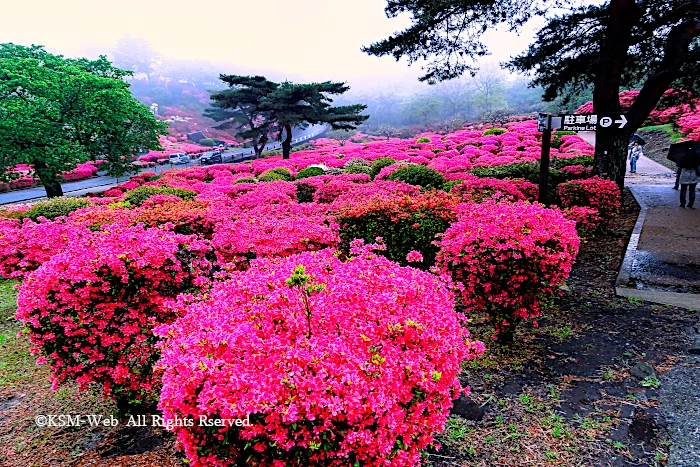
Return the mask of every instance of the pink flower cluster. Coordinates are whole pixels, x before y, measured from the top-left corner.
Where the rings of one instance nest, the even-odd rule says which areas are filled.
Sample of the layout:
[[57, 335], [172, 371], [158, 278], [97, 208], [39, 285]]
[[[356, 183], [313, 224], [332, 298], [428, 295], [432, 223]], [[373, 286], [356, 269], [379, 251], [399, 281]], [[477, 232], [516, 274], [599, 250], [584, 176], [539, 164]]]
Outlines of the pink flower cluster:
[[456, 185], [452, 188], [451, 192], [466, 201], [470, 201], [481, 202], [488, 199], [499, 201], [514, 201], [523, 200], [536, 201], [538, 192], [538, 186], [528, 181], [516, 179], [517, 180], [507, 179], [503, 180], [490, 178], [481, 178], [471, 175], [466, 175], [461, 178], [462, 182]]
[[234, 268], [245, 269], [251, 259], [273, 256], [287, 256], [305, 251], [319, 250], [328, 247], [337, 247], [339, 241], [338, 226], [334, 219], [317, 204], [303, 204], [265, 205], [243, 212], [235, 218], [217, 224], [212, 242], [219, 262], [224, 266], [231, 263]]
[[157, 381], [152, 372], [156, 357], [154, 346], [157, 340], [151, 331], [156, 324], [171, 322], [177, 316], [168, 304], [177, 294], [190, 288], [205, 285], [209, 263], [203, 258], [208, 248], [192, 237], [177, 235], [167, 230], [136, 228], [114, 228], [109, 231], [80, 237], [67, 248], [27, 276], [19, 292], [17, 318], [24, 323], [37, 353], [50, 362], [54, 387], [67, 379], [74, 379], [83, 387], [92, 382], [101, 383], [106, 394], [114, 396], [122, 408], [131, 401], [152, 398]]
[[570, 208], [574, 206], [593, 208], [597, 211], [597, 217], [605, 224], [611, 223], [617, 216], [621, 207], [621, 195], [619, 187], [612, 181], [595, 176], [591, 178], [574, 180], [557, 185], [557, 194], [561, 201], [561, 205], [565, 208]]
[[15, 219], [0, 219], [0, 273], [6, 277], [23, 277], [36, 269], [55, 255], [61, 252], [90, 232], [72, 223], [68, 223], [65, 218], [60, 218], [55, 221], [45, 221], [36, 222], [26, 219], [22, 221]]
[[558, 288], [568, 276], [578, 252], [579, 240], [573, 221], [568, 220], [559, 212], [545, 208], [540, 205], [519, 201], [515, 203], [469, 203], [458, 206], [458, 220], [447, 230], [439, 243], [441, 248], [437, 257], [437, 267], [442, 272], [451, 275], [455, 281], [463, 286], [461, 296], [462, 302], [468, 310], [487, 312], [494, 325], [499, 338], [506, 342], [510, 340], [517, 324], [524, 320], [539, 316], [541, 306]]
[[257, 466], [310, 465], [414, 466], [418, 464], [422, 451], [445, 424], [447, 411], [460, 391], [460, 363], [484, 352], [483, 344], [472, 341], [453, 308], [454, 298], [438, 277], [412, 268], [403, 268], [365, 249], [361, 255], [342, 262], [329, 250], [292, 256], [283, 260], [258, 260], [250, 269], [214, 286], [209, 294], [194, 301], [186, 297], [179, 300], [181, 319], [156, 331], [165, 339], [159, 366], [164, 371], [160, 405], [166, 420], [210, 418], [249, 420], [250, 426], [201, 427], [197, 426], [173, 426], [180, 441], [192, 466], [239, 466], [242, 458]]

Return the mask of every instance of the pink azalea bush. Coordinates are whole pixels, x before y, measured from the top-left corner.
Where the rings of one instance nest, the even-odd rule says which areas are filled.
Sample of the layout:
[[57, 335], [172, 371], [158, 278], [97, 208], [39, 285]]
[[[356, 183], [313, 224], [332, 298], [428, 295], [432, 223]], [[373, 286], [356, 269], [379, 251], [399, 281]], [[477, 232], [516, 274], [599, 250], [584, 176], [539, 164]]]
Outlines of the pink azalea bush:
[[193, 237], [178, 235], [168, 231], [137, 226], [109, 230], [81, 237], [63, 252], [54, 256], [26, 278], [19, 291], [17, 316], [25, 325], [36, 354], [42, 354], [38, 361], [48, 361], [51, 365], [53, 386], [72, 378], [82, 387], [94, 382], [102, 385], [105, 393], [116, 399], [120, 409], [125, 410], [134, 403], [147, 402], [157, 395], [158, 380], [151, 371], [158, 356], [154, 346], [157, 340], [151, 329], [156, 325], [174, 321], [177, 311], [167, 306], [178, 293], [205, 285], [209, 263], [203, 258], [206, 248]]
[[56, 254], [61, 252], [90, 232], [74, 224], [67, 222], [65, 218], [59, 218], [54, 221], [45, 220], [37, 222], [26, 219], [22, 220], [14, 219], [0, 219], [0, 273], [6, 277], [16, 277], [21, 278], [38, 268]]
[[601, 220], [603, 225], [610, 225], [617, 216], [621, 207], [621, 195], [620, 190], [615, 182], [595, 176], [587, 179], [574, 180], [557, 185], [557, 194], [563, 207], [570, 208], [574, 206], [587, 207], [597, 210], [597, 217]]
[[[365, 249], [344, 263], [329, 250], [292, 256], [281, 260], [258, 260], [247, 272], [235, 274], [230, 280], [215, 285], [211, 293], [194, 300], [185, 296], [177, 302], [183, 316], [173, 324], [156, 330], [163, 338], [162, 351], [163, 387], [159, 406], [184, 449], [190, 465], [195, 467], [248, 465], [267, 466], [351, 465], [374, 466], [415, 466], [420, 462], [421, 452], [444, 426], [451, 403], [460, 393], [460, 363], [484, 352], [483, 343], [469, 341], [469, 334], [453, 307], [453, 295], [437, 276], [411, 268], [403, 268]], [[177, 419], [244, 419], [248, 426], [182, 426]]]
[[337, 247], [339, 243], [338, 225], [333, 217], [314, 204], [286, 204], [284, 205], [265, 205], [240, 214], [237, 218], [220, 222], [216, 227], [212, 242], [219, 263], [223, 265], [234, 264], [236, 268], [245, 269], [250, 260], [269, 256], [287, 256], [305, 251], [318, 250], [329, 247]]
[[513, 179], [480, 178], [472, 175], [464, 177], [462, 182], [454, 186], [450, 191], [464, 200], [469, 200], [479, 202], [489, 199], [499, 201], [508, 201], [527, 200], [534, 201], [537, 199], [538, 191], [538, 186], [525, 180]]
[[437, 267], [440, 272], [451, 275], [456, 282], [462, 285], [461, 300], [468, 310], [487, 313], [495, 328], [499, 342], [511, 343], [516, 326], [521, 322], [539, 316], [541, 308], [549, 299], [568, 276], [577, 254], [580, 241], [573, 221], [566, 219], [559, 211], [547, 209], [540, 205], [519, 201], [515, 203], [469, 203], [458, 206], [458, 220], [451, 225], [439, 242], [441, 248], [437, 256]]

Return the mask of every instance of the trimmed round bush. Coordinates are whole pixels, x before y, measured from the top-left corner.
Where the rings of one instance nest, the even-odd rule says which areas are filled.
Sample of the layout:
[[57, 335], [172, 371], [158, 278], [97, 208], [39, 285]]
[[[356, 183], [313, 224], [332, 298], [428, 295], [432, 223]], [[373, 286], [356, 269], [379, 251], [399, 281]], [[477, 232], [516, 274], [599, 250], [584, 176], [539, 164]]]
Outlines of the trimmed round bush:
[[243, 177], [245, 178], [241, 178], [233, 182], [234, 184], [249, 183], [257, 183], [258, 181], [256, 178], [252, 177]]
[[145, 185], [134, 189], [127, 192], [123, 200], [134, 206], [140, 206], [150, 197], [158, 195], [173, 195], [185, 200], [190, 200], [195, 197], [196, 193], [190, 190], [167, 187], [157, 187]]
[[426, 137], [423, 137], [416, 140], [416, 143], [430, 143], [431, 141], [430, 139]]
[[281, 167], [277, 167], [266, 171], [259, 176], [258, 180], [262, 182], [277, 181], [277, 180], [292, 181], [294, 180], [294, 178], [289, 170], [285, 168]]
[[441, 272], [450, 274], [455, 281], [463, 285], [461, 298], [468, 311], [486, 312], [495, 328], [498, 341], [505, 344], [512, 342], [516, 327], [521, 322], [541, 315], [541, 309], [559, 289], [570, 272], [577, 254], [580, 241], [573, 221], [566, 219], [560, 211], [547, 209], [541, 205], [520, 201], [516, 203], [469, 203], [458, 206], [458, 220], [448, 228], [439, 244], [440, 250], [437, 256], [437, 266]]
[[370, 174], [372, 178], [375, 178], [383, 168], [390, 166], [396, 163], [395, 159], [388, 157], [384, 157], [376, 159], [372, 162], [371, 167], [371, 172]]
[[368, 166], [357, 165], [353, 165], [348, 167], [346, 166], [343, 170], [344, 173], [355, 174], [371, 174], [371, 168]]
[[[260, 260], [244, 273], [235, 273], [231, 280], [218, 283], [208, 295], [193, 303], [184, 299], [178, 305], [188, 313], [172, 325], [159, 328], [158, 333], [166, 339], [159, 364], [164, 369], [160, 408], [184, 449], [190, 465], [195, 467], [252, 465], [261, 466], [418, 466], [422, 452], [444, 426], [452, 403], [462, 389], [459, 381], [460, 363], [483, 352], [483, 343], [471, 341], [459, 315], [453, 311], [453, 295], [437, 276], [412, 268], [403, 268], [371, 252], [355, 248], [359, 255], [343, 263], [329, 250], [293, 256], [280, 261]], [[202, 417], [213, 420], [240, 419], [243, 426], [203, 426], [196, 422]], [[195, 419], [191, 427], [174, 422], [183, 419]]]
[[388, 178], [389, 180], [396, 181], [401, 181], [408, 184], [420, 186], [424, 189], [440, 189], [444, 186], [445, 180], [443, 175], [436, 171], [421, 165], [411, 165], [406, 167], [402, 167], [392, 173]]
[[324, 174], [324, 170], [320, 167], [308, 167], [299, 171], [296, 176], [296, 180], [315, 176], [319, 176]]
[[50, 221], [62, 216], [67, 216], [71, 213], [90, 204], [88, 200], [84, 199], [63, 197], [37, 203], [33, 205], [25, 212], [23, 217], [35, 221], [40, 217], [44, 217]]
[[102, 385], [104, 392], [115, 399], [121, 412], [125, 412], [136, 405], [154, 403], [159, 382], [152, 372], [159, 355], [155, 347], [158, 339], [151, 331], [156, 324], [173, 322], [177, 313], [167, 305], [177, 295], [204, 284], [209, 264], [204, 258], [205, 247], [192, 236], [184, 236], [161, 230], [137, 227], [118, 228], [82, 237], [63, 252], [54, 256], [26, 278], [19, 291], [17, 318], [24, 323], [37, 353], [42, 354], [36, 363], [49, 362], [51, 366], [53, 387], [66, 380], [76, 380], [82, 388], [93, 382]]
[[483, 136], [495, 136], [503, 134], [508, 132], [508, 130], [507, 129], [499, 128], [493, 128], [486, 130], [483, 134]]

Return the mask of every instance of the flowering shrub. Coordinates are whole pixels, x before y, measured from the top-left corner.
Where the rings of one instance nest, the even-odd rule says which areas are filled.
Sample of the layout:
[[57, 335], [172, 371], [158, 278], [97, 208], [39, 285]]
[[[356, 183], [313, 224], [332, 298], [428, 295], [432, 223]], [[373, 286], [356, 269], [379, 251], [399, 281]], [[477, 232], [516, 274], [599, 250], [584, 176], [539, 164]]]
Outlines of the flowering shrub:
[[481, 178], [467, 174], [462, 182], [455, 185], [450, 191], [452, 193], [467, 201], [469, 200], [479, 202], [489, 199], [500, 201], [508, 201], [527, 200], [534, 201], [537, 199], [538, 189], [537, 185], [523, 180], [503, 180], [491, 178]]
[[520, 201], [516, 203], [503, 203], [463, 204], [458, 207], [458, 220], [450, 226], [439, 243], [441, 248], [437, 256], [437, 266], [441, 272], [451, 274], [454, 280], [463, 285], [461, 297], [464, 305], [470, 310], [487, 313], [495, 328], [499, 341], [506, 344], [512, 341], [515, 328], [521, 321], [539, 316], [541, 307], [558, 288], [568, 276], [578, 251], [579, 241], [574, 222], [564, 218], [560, 212], [544, 208], [540, 205]]
[[596, 176], [591, 178], [571, 181], [557, 185], [557, 194], [564, 208], [569, 208], [574, 206], [589, 207], [597, 210], [598, 216], [602, 221], [604, 225], [608, 225], [615, 219], [619, 212], [621, 205], [621, 194], [618, 186], [613, 181], [601, 178]]
[[601, 224], [603, 219], [601, 218], [597, 209], [589, 207], [577, 206], [573, 206], [563, 211], [565, 218], [575, 221], [578, 234], [582, 238], [584, 238], [595, 233]]
[[424, 259], [420, 266], [426, 269], [433, 265], [438, 248], [433, 242], [437, 234], [444, 232], [455, 218], [454, 207], [459, 201], [458, 197], [439, 191], [410, 196], [400, 194], [380, 193], [361, 199], [346, 198], [334, 206], [340, 228], [341, 245], [347, 252], [353, 239], [362, 239], [367, 242], [373, 242], [377, 237], [381, 237], [386, 245], [386, 250], [382, 252], [386, 257], [403, 265], [407, 265], [407, 255], [414, 250], [420, 253]]
[[183, 201], [172, 195], [156, 195], [146, 200], [138, 210], [135, 217], [135, 222], [141, 222], [148, 227], [155, 227], [169, 223], [174, 232], [187, 235], [196, 234], [201, 238], [210, 239], [213, 235], [216, 219], [210, 216], [209, 207], [207, 203], [196, 201]]
[[0, 275], [7, 277], [23, 277], [36, 269], [56, 254], [66, 249], [69, 244], [76, 241], [82, 236], [90, 233], [86, 230], [66, 222], [64, 217], [54, 221], [46, 221], [34, 222], [28, 219], [21, 221], [14, 219], [0, 219]]
[[[367, 251], [342, 263], [329, 250], [293, 256], [281, 261], [259, 260], [248, 271], [216, 285], [210, 294], [195, 302], [179, 300], [180, 314], [188, 313], [171, 325], [157, 329], [165, 339], [159, 366], [164, 369], [160, 408], [182, 444], [193, 467], [250, 465], [267, 466], [307, 466], [311, 465], [414, 466], [419, 464], [421, 452], [444, 426], [452, 401], [460, 393], [460, 363], [484, 351], [483, 344], [469, 341], [469, 334], [453, 309], [453, 295], [436, 276], [411, 268], [404, 268]], [[215, 419], [247, 419], [247, 426], [205, 427], [176, 425], [175, 420], [202, 416]]]
[[338, 227], [333, 218], [313, 204], [291, 204], [278, 206], [263, 206], [241, 214], [234, 220], [223, 221], [217, 225], [212, 242], [219, 262], [223, 265], [235, 262], [238, 269], [245, 269], [251, 259], [269, 256], [287, 256], [305, 251], [319, 250], [328, 247], [337, 247], [339, 242]]
[[148, 229], [138, 226], [129, 228], [117, 228], [79, 238], [65, 251], [56, 255], [26, 278], [19, 291], [17, 318], [25, 323], [36, 353], [42, 353], [39, 362], [48, 360], [51, 365], [54, 388], [67, 379], [74, 379], [83, 387], [92, 382], [101, 383], [106, 394], [113, 396], [122, 410], [137, 402], [149, 402], [154, 396], [157, 380], [151, 371], [158, 357], [154, 347], [157, 340], [151, 330], [156, 324], [171, 322], [177, 314], [166, 305], [179, 293], [204, 284], [209, 265], [203, 258], [204, 247], [193, 238], [158, 229]]

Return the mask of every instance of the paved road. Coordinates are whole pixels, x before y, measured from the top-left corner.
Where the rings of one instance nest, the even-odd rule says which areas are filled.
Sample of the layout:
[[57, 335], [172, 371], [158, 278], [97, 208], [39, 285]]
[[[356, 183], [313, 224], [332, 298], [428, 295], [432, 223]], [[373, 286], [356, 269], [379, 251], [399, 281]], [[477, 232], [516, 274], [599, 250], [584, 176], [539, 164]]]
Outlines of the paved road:
[[[116, 178], [106, 175], [62, 184], [65, 196], [82, 196], [89, 192], [103, 191], [128, 180], [128, 176]], [[0, 205], [33, 201], [45, 197], [45, 191], [43, 187], [34, 187], [0, 194]], [[305, 143], [318, 136], [327, 129], [327, 125], [313, 125], [304, 130], [296, 129], [292, 145], [297, 145]], [[224, 151], [224, 159], [225, 163], [248, 161], [253, 154], [252, 148]], [[142, 170], [160, 172], [175, 167], [199, 166], [199, 159], [193, 159], [190, 163], [176, 166], [168, 165], [152, 167]], [[265, 151], [281, 148], [281, 144], [276, 142], [265, 145]]]

